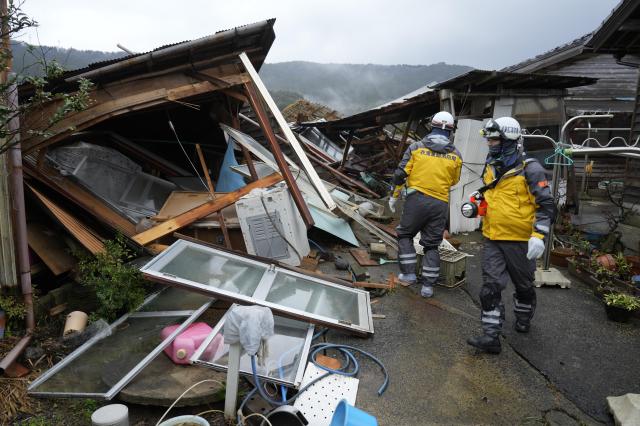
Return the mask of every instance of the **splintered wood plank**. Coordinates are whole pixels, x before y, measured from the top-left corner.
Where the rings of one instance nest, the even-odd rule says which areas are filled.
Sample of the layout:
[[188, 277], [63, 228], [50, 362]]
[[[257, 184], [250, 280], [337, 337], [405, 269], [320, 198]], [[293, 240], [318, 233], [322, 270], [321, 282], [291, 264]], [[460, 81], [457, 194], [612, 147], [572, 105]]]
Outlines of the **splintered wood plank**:
[[369, 254], [366, 249], [351, 248], [350, 251], [351, 255], [355, 258], [359, 265], [364, 266], [379, 266], [379, 262], [374, 260], [370, 258]]
[[77, 219], [45, 196], [30, 185], [26, 184], [28, 187], [50, 212], [82, 245], [94, 255], [101, 252], [104, 252], [105, 248], [101, 239], [97, 237], [95, 232], [90, 229]]
[[155, 240], [171, 233], [200, 219], [218, 211], [234, 203], [240, 198], [256, 188], [263, 188], [268, 187], [282, 180], [282, 175], [275, 173], [264, 178], [249, 184], [244, 187], [203, 204], [143, 232], [134, 236], [132, 239], [143, 246]]
[[66, 246], [62, 241], [59, 235], [39, 223], [29, 223], [27, 227], [28, 244], [47, 266], [56, 276], [69, 271], [75, 266], [76, 262], [73, 256], [70, 255]]

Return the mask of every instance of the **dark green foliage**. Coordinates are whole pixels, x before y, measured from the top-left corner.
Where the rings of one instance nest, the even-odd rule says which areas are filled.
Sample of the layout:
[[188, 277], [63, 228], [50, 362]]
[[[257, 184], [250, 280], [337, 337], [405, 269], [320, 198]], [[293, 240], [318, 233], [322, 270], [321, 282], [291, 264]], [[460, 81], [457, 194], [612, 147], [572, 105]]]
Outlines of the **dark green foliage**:
[[24, 316], [25, 312], [25, 308], [24, 304], [18, 301], [15, 296], [8, 294], [0, 294], [0, 310], [4, 311], [6, 319], [5, 330], [5, 335], [11, 335], [11, 331], [16, 323], [22, 320]]
[[95, 291], [99, 304], [96, 314], [108, 321], [112, 321], [120, 315], [135, 309], [143, 302], [145, 296], [144, 281], [139, 270], [125, 263], [133, 258], [133, 252], [127, 248], [123, 235], [118, 235], [115, 240], [105, 240], [105, 252], [97, 254], [96, 256], [80, 255], [79, 267], [79, 281], [84, 285], [89, 287]]

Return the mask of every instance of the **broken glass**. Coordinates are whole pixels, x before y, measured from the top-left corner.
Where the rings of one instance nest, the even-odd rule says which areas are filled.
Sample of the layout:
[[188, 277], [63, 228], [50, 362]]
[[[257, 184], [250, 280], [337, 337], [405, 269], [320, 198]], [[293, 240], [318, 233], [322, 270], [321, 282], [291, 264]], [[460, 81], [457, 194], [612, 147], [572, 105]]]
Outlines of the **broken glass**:
[[[266, 345], [265, 358], [259, 360], [257, 364], [258, 369], [257, 373], [262, 379], [291, 386], [298, 387], [302, 379], [314, 330], [313, 325], [303, 322], [276, 316], [274, 316], [274, 335], [268, 339]], [[226, 371], [228, 366], [228, 358], [229, 344], [224, 344], [214, 353], [206, 352], [212, 342], [218, 339], [223, 340], [223, 327], [226, 319], [225, 315], [190, 359], [193, 363], [207, 366], [220, 371]], [[252, 375], [251, 359], [249, 355], [243, 352], [240, 361], [240, 373], [248, 376]]]
[[[176, 336], [197, 319], [211, 304], [213, 299], [201, 296], [196, 297], [176, 289], [168, 288], [157, 294], [150, 296], [138, 311], [125, 315], [97, 334], [32, 383], [28, 389], [29, 394], [38, 396], [85, 397], [111, 399], [170, 344]], [[164, 327], [175, 324], [181, 324], [173, 333], [163, 340], [160, 333]], [[196, 310], [190, 309], [197, 306]]]
[[318, 278], [252, 259], [232, 254], [210, 247], [182, 240], [178, 240], [141, 269], [147, 279], [167, 283], [216, 297], [223, 297], [227, 299], [265, 306], [289, 316], [311, 322], [358, 332], [373, 333], [373, 326], [371, 315], [369, 293], [359, 289], [347, 287]]

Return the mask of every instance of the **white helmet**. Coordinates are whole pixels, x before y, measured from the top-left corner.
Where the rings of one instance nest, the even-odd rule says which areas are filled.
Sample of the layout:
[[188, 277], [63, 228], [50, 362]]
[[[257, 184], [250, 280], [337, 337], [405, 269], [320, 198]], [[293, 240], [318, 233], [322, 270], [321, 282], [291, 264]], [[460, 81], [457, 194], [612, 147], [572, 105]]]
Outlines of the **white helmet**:
[[439, 128], [447, 130], [454, 130], [454, 117], [449, 112], [445, 111], [440, 111], [433, 116], [431, 120], [431, 125], [435, 128]]
[[495, 119], [490, 119], [485, 125], [481, 132], [484, 137], [488, 139], [499, 138], [515, 141], [519, 140], [521, 136], [521, 127], [517, 120], [511, 117], [502, 117]]

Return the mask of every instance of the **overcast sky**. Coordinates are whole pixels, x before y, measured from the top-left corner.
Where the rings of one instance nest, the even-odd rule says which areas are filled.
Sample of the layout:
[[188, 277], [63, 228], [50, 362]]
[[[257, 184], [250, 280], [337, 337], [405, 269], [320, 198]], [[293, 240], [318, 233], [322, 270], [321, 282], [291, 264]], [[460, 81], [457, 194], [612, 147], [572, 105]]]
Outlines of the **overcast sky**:
[[24, 35], [21, 40], [31, 43], [86, 50], [117, 51], [117, 42], [136, 52], [147, 51], [162, 45], [202, 37], [217, 31], [276, 17], [275, 31], [276, 39], [267, 58], [267, 62], [303, 60], [327, 63], [426, 64], [440, 62], [468, 65], [484, 69], [497, 69], [520, 61], [570, 41], [597, 28], [619, 0], [385, 0], [327, 0], [320, 2], [297, 0], [192, 0], [173, 1], [157, 0], [62, 0], [25, 0], [23, 10], [40, 23], [38, 30]]

